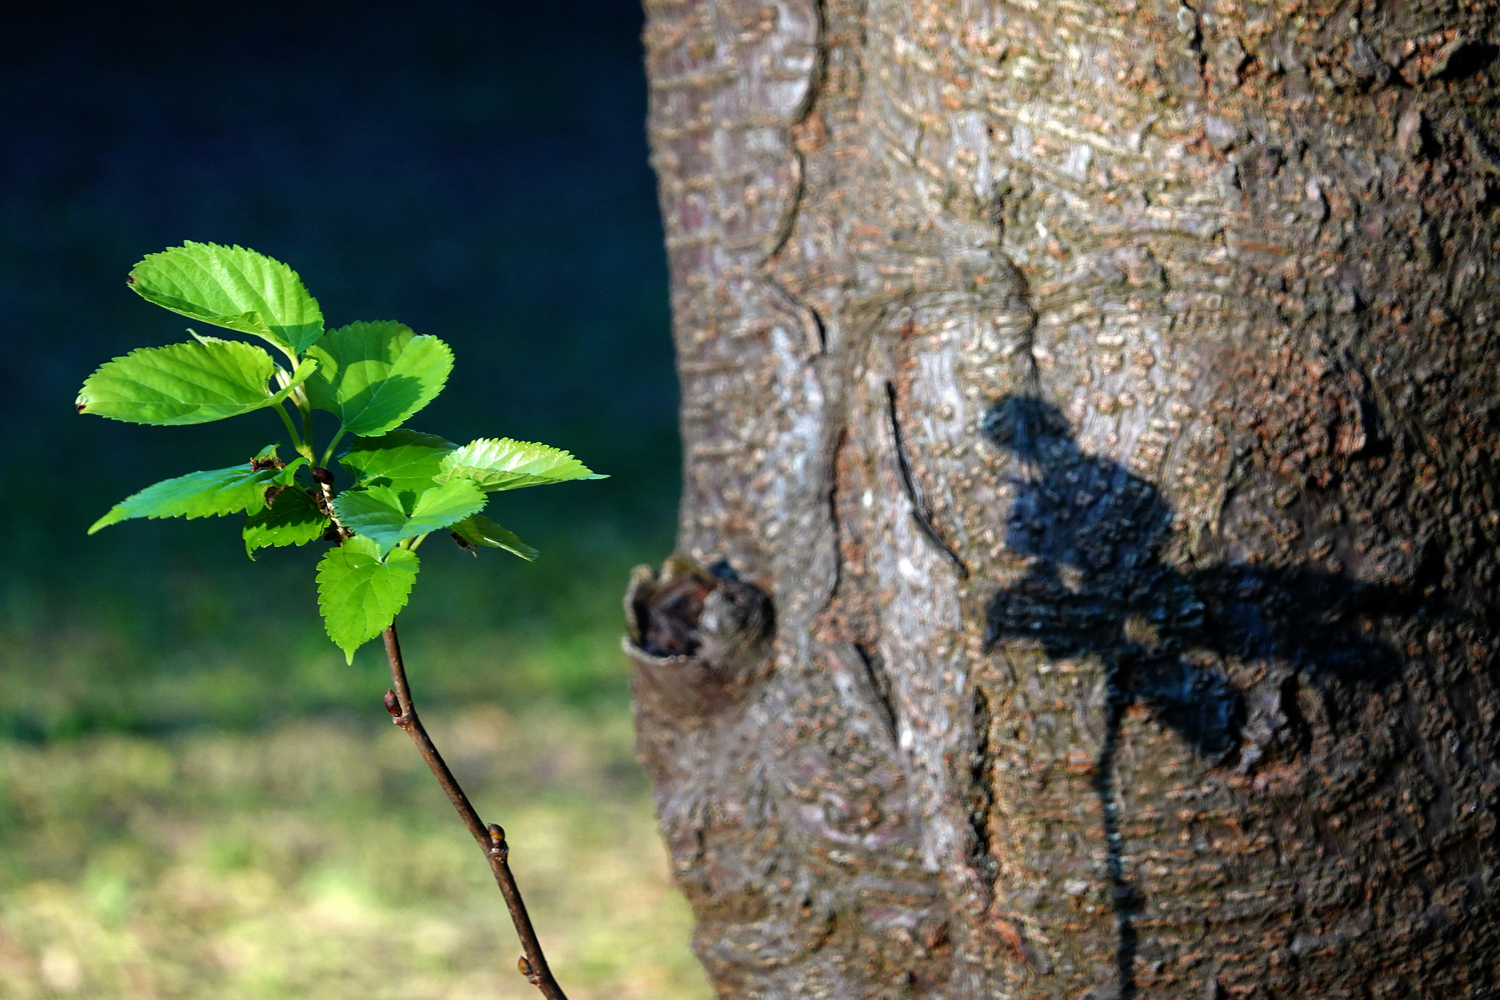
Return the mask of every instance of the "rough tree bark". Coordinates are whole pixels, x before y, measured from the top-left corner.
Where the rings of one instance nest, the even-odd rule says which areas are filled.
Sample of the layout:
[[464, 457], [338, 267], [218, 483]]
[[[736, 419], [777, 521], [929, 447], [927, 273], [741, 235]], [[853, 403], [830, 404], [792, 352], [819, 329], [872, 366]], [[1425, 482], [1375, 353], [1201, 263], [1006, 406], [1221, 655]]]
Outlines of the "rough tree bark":
[[696, 949], [724, 997], [1479, 997], [1500, 989], [1496, 592], [1500, 180], [1493, 2], [1383, 0], [646, 0], [652, 144], [669, 249], [686, 455], [678, 553], [659, 578], [639, 570], [628, 600], [640, 743], [679, 883], [697, 914]]

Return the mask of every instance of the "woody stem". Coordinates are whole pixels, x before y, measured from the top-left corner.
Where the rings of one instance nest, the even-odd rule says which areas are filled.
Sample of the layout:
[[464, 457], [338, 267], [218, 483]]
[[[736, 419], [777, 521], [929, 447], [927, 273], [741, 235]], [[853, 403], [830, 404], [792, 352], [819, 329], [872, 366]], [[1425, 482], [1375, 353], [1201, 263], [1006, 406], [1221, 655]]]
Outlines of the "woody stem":
[[518, 963], [521, 973], [549, 1000], [567, 1000], [565, 995], [553, 977], [508, 863], [509, 848], [501, 827], [496, 824], [484, 824], [424, 728], [413, 704], [394, 623], [384, 629], [383, 638], [394, 686], [385, 694], [385, 704], [395, 723], [408, 733], [462, 820], [485, 854], [509, 911], [524, 952]]

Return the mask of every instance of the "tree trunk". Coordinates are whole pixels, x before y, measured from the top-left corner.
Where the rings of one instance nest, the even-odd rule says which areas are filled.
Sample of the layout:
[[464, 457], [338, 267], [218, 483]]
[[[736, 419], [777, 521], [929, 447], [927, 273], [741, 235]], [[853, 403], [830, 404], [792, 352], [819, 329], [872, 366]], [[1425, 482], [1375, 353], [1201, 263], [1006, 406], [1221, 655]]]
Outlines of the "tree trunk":
[[723, 997], [1480, 997], [1500, 987], [1495, 561], [1500, 289], [1500, 121], [1492, 81], [1494, 2], [1250, 0], [646, 0], [652, 140], [670, 257], [686, 463], [678, 552], [659, 577], [639, 570], [629, 598], [639, 737], [678, 881], [697, 914], [696, 948]]

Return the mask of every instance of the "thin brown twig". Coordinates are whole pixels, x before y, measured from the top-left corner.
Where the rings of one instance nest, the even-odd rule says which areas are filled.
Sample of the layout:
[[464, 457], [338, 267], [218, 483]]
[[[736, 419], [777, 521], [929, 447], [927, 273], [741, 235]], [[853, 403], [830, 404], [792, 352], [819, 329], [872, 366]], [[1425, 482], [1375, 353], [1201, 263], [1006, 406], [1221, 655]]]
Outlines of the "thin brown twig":
[[486, 856], [507, 906], [524, 952], [518, 962], [519, 971], [549, 1000], [566, 1000], [566, 996], [552, 975], [519, 890], [508, 863], [508, 848], [502, 828], [496, 824], [484, 824], [422, 725], [413, 703], [394, 623], [384, 630], [383, 639], [392, 674], [393, 688], [385, 694], [385, 705], [394, 722], [409, 734], [440, 785]]

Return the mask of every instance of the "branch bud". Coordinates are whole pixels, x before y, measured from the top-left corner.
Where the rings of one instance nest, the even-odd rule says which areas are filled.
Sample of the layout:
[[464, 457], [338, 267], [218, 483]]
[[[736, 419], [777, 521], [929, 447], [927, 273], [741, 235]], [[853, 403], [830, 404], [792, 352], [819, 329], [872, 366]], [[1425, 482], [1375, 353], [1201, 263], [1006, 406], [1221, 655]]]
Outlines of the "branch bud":
[[493, 863], [505, 864], [508, 860], [509, 848], [505, 840], [504, 830], [497, 824], [491, 823], [488, 827], [490, 846], [487, 852]]

